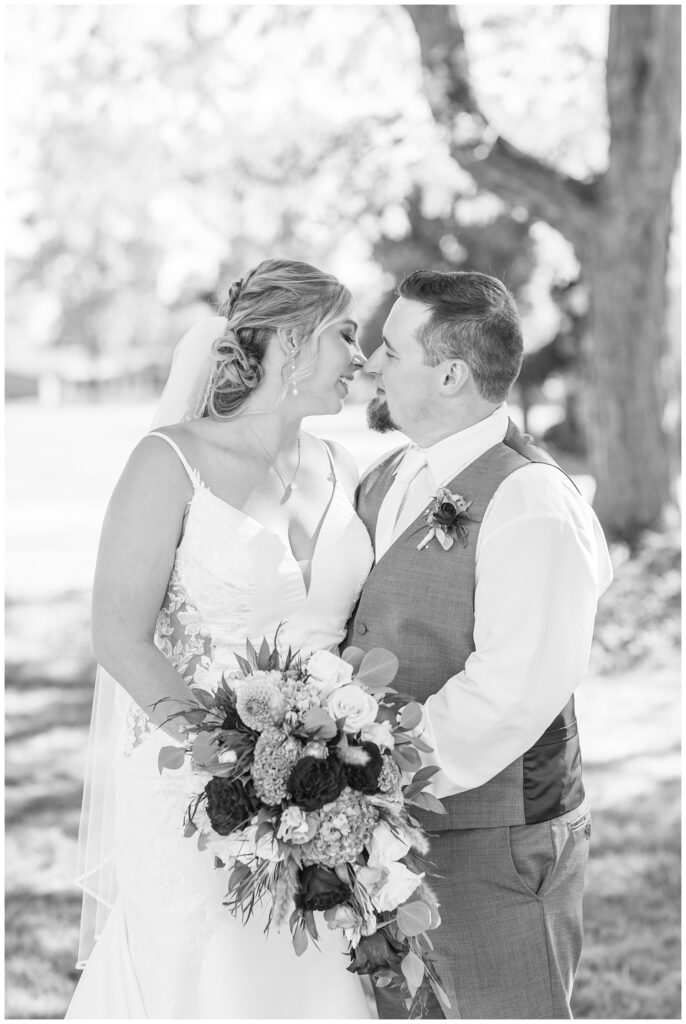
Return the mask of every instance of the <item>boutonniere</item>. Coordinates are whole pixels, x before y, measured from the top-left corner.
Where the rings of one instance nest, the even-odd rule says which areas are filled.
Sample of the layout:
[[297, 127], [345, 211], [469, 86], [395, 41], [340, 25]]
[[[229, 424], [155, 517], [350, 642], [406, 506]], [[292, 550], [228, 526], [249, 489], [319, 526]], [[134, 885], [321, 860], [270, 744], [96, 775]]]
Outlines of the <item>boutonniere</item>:
[[472, 503], [467, 501], [460, 495], [451, 493], [446, 487], [440, 487], [424, 515], [425, 521], [430, 530], [417, 546], [417, 550], [423, 550], [435, 537], [445, 551], [450, 549], [458, 537], [466, 547], [468, 532], [466, 524], [470, 521], [468, 511]]

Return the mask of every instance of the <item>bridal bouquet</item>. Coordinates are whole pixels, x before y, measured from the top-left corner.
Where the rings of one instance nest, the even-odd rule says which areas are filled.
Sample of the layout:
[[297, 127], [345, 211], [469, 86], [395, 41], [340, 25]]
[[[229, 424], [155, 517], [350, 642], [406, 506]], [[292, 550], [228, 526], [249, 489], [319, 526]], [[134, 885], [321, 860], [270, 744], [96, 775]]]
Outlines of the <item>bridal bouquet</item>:
[[349, 943], [352, 972], [371, 975], [377, 987], [400, 986], [409, 1010], [420, 1012], [430, 987], [447, 1008], [449, 1004], [432, 963], [430, 931], [440, 924], [436, 899], [424, 879], [428, 840], [409, 809], [412, 805], [443, 812], [440, 802], [424, 791], [437, 767], [422, 767], [418, 749], [431, 749], [411, 734], [421, 719], [421, 707], [390, 687], [399, 667], [396, 656], [385, 650], [348, 648], [341, 659], [327, 651], [317, 651], [304, 660], [290, 651], [283, 657], [277, 647], [278, 632], [272, 647], [264, 639], [258, 652], [249, 641], [236, 673], [225, 673], [215, 693], [194, 689], [194, 695], [205, 707], [181, 713], [190, 724], [185, 747], [162, 747], [159, 756], [159, 770], [180, 768], [189, 757], [192, 769], [206, 783], [193, 798], [186, 813], [185, 835], [197, 837], [199, 847], [214, 852], [215, 866], [227, 872], [227, 907], [246, 921], [265, 896], [269, 896], [267, 924], [279, 927], [288, 919], [295, 951], [299, 956], [318, 935], [313, 912], [322, 911], [328, 929], [340, 929]]

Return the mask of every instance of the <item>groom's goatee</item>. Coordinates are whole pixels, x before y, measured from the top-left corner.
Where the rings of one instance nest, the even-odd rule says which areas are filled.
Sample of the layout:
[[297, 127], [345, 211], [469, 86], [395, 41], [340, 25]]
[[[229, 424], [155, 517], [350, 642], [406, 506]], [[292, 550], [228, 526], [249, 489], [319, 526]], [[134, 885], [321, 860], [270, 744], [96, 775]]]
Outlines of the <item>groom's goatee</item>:
[[384, 433], [399, 429], [391, 417], [387, 402], [383, 397], [375, 396], [369, 403], [366, 411], [367, 417], [367, 421], [369, 428], [377, 432]]

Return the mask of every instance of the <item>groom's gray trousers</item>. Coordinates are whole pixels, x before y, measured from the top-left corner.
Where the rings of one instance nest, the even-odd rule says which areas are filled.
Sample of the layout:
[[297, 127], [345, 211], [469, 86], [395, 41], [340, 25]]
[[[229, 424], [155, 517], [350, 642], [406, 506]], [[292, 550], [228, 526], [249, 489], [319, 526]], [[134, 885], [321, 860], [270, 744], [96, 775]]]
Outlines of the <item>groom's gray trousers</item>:
[[[452, 1006], [444, 1011], [434, 996], [430, 996], [430, 1018], [503, 1019], [554, 1019], [571, 1017], [569, 1000], [582, 948], [582, 897], [590, 834], [590, 812], [586, 803], [552, 820], [535, 824], [436, 832], [431, 838], [430, 858], [435, 867], [428, 879], [440, 902], [441, 927], [430, 933], [435, 949], [437, 969]], [[401, 999], [383, 988], [375, 991], [379, 1018], [402, 1018], [408, 1015]]]

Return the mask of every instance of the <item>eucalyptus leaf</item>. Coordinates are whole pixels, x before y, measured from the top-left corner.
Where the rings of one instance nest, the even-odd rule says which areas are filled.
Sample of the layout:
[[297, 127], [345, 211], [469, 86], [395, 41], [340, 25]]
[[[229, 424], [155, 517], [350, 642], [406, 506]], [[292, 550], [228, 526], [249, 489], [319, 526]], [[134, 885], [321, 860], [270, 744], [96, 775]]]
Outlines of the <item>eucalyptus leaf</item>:
[[394, 976], [392, 971], [387, 970], [383, 970], [378, 972], [375, 977], [374, 984], [376, 988], [382, 988], [386, 987], [392, 983]]
[[364, 656], [364, 652], [360, 647], [350, 646], [341, 654], [341, 659], [353, 666], [353, 671], [357, 673]]
[[411, 949], [405, 956], [401, 962], [401, 969], [407, 982], [410, 993], [414, 996], [421, 984], [424, 976], [424, 965], [422, 961]]
[[399, 724], [404, 730], [411, 730], [415, 728], [421, 723], [422, 717], [422, 706], [416, 702], [411, 702], [404, 707], [400, 715]]
[[191, 747], [194, 764], [200, 768], [205, 768], [212, 764], [217, 762], [219, 737], [217, 733], [201, 732], [193, 742]]
[[308, 946], [308, 933], [301, 919], [297, 923], [293, 932], [292, 939], [295, 952], [297, 956], [301, 956], [306, 950]]
[[430, 794], [425, 792], [420, 792], [412, 801], [415, 805], [437, 814], [447, 814], [447, 811], [441, 802], [437, 798]]
[[175, 770], [183, 766], [185, 759], [185, 751], [184, 747], [166, 746], [161, 748], [158, 754], [158, 768], [161, 773], [164, 768]]
[[215, 696], [199, 687], [193, 687], [193, 697], [207, 709], [213, 708], [215, 703]]
[[399, 661], [395, 654], [383, 648], [374, 648], [365, 653], [356, 676], [356, 682], [365, 684], [386, 686], [394, 680], [399, 668]]
[[332, 739], [336, 734], [338, 730], [334, 719], [323, 708], [313, 707], [306, 712], [303, 717], [303, 722], [302, 731], [313, 739], [326, 740]]
[[412, 781], [413, 784], [428, 782], [436, 773], [440, 771], [440, 767], [433, 765], [428, 765], [419, 769], [414, 775]]
[[392, 751], [392, 756], [400, 768], [405, 771], [414, 771], [422, 764], [418, 752], [410, 745], [396, 748]]
[[427, 904], [419, 900], [415, 900], [398, 908], [396, 919], [398, 928], [408, 937], [417, 935], [427, 930], [431, 924], [431, 912]]
[[435, 749], [423, 740], [418, 737], [413, 737], [409, 740], [415, 747], [417, 749], [421, 751], [431, 753]]

